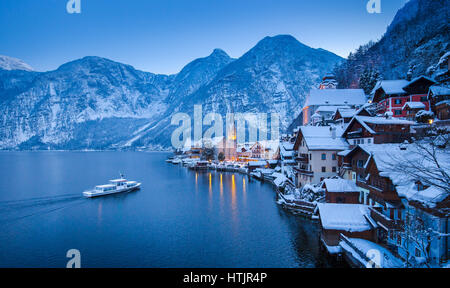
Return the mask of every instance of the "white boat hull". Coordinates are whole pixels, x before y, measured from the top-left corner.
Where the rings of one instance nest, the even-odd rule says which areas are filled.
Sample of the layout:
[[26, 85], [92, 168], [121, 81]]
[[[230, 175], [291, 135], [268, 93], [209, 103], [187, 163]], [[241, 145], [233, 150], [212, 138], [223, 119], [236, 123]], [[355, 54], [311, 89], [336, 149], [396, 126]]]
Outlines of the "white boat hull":
[[91, 191], [87, 191], [83, 192], [83, 196], [87, 198], [91, 198], [105, 196], [113, 194], [124, 193], [133, 191], [138, 190], [140, 189], [141, 183], [139, 183], [135, 185], [135, 186], [123, 188], [124, 189], [118, 189], [110, 191], [94, 191], [96, 190]]

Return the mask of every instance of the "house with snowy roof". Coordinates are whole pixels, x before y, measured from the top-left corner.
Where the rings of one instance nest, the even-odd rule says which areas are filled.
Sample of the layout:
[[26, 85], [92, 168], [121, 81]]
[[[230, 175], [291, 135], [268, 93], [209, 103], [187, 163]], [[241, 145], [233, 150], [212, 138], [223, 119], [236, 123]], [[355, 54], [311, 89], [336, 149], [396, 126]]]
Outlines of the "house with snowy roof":
[[365, 185], [370, 191], [371, 216], [378, 223], [381, 228], [378, 235], [378, 241], [386, 243], [391, 249], [407, 260], [412, 257], [414, 261], [424, 261], [436, 265], [440, 265], [448, 260], [449, 252], [449, 231], [448, 221], [450, 214], [450, 193], [448, 187], [448, 176], [450, 172], [450, 154], [448, 150], [426, 144], [418, 145], [404, 145], [398, 149], [382, 149], [372, 152], [365, 166], [367, 175]]
[[338, 164], [337, 153], [344, 150], [348, 150], [349, 146], [345, 139], [341, 137], [342, 133], [342, 129], [340, 127], [328, 126], [302, 126], [299, 131], [294, 146], [294, 150], [297, 151], [297, 158], [298, 166], [294, 168], [297, 172], [297, 185], [301, 187], [307, 184], [319, 184], [323, 179], [337, 176], [338, 168]]
[[406, 112], [406, 114], [405, 118], [409, 120], [414, 121], [414, 120], [416, 116], [419, 111], [427, 111], [426, 106], [423, 102], [406, 102], [402, 109], [402, 110]]
[[350, 180], [342, 179], [336, 177], [332, 179], [325, 179], [322, 184], [321, 188], [325, 190], [325, 195], [326, 203], [333, 203], [354, 204], [360, 204], [359, 202], [360, 192], [358, 187], [355, 182]]
[[355, 146], [361, 144], [372, 144], [395, 143], [400, 143], [411, 138], [411, 126], [415, 124], [415, 122], [411, 121], [394, 118], [389, 116], [383, 117], [355, 116], [350, 122], [344, 131], [342, 136], [346, 139], [351, 146]]
[[341, 253], [340, 240], [341, 242], [341, 235], [352, 238], [365, 239], [374, 242], [376, 241], [376, 231], [378, 227], [376, 223], [371, 217], [369, 207], [365, 205], [357, 204], [346, 204], [324, 203], [319, 203], [317, 206], [319, 216], [320, 230], [320, 237], [321, 243], [330, 254], [336, 254]]
[[419, 102], [426, 106], [423, 110], [430, 111], [430, 105], [427, 97], [429, 88], [437, 83], [432, 79], [425, 76], [420, 76], [411, 80], [384, 80], [378, 81], [371, 93], [372, 101], [378, 104], [378, 113], [383, 114], [386, 112], [392, 112], [394, 117], [407, 117], [407, 112], [403, 108], [407, 102]]
[[344, 125], [342, 124], [347, 124], [352, 120], [354, 116], [373, 116], [365, 106], [362, 107], [358, 109], [338, 108], [335, 113], [332, 117], [332, 119], [334, 123]]
[[438, 86], [431, 86], [428, 95], [428, 99], [431, 105], [431, 109], [439, 120], [446, 120], [450, 119], [450, 89], [446, 87]]
[[304, 106], [302, 110], [303, 120], [303, 125], [306, 125], [310, 123], [314, 114], [322, 115], [316, 112], [320, 107], [320, 110], [325, 110], [325, 107], [329, 107], [326, 109], [331, 109], [335, 112], [337, 108], [343, 107], [344, 106], [348, 108], [358, 108], [367, 103], [367, 99], [365, 94], [362, 89], [314, 89], [310, 91]]

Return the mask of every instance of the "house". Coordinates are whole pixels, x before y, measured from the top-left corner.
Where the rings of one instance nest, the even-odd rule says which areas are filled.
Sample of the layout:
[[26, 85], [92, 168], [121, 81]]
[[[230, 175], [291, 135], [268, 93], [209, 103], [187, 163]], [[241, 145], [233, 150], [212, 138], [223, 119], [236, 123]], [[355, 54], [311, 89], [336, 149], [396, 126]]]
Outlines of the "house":
[[299, 131], [294, 146], [294, 150], [297, 151], [297, 159], [298, 165], [295, 169], [297, 172], [297, 184], [300, 188], [306, 184], [319, 184], [323, 179], [337, 176], [338, 168], [338, 164], [337, 153], [344, 150], [347, 150], [349, 147], [348, 143], [341, 136], [342, 130], [338, 127], [332, 127], [302, 126]]
[[303, 125], [306, 125], [310, 123], [312, 119], [312, 117], [321, 106], [323, 110], [325, 106], [340, 107], [344, 106], [346, 107], [355, 108], [359, 107], [363, 105], [367, 102], [365, 92], [361, 89], [322, 89], [324, 90], [316, 89], [311, 90], [303, 108], [301, 113], [303, 118]]
[[[339, 109], [356, 110], [354, 109], [353, 109], [348, 106], [320, 106], [315, 112], [315, 114], [314, 113], [313, 118], [318, 116], [315, 116], [316, 114], [320, 116], [319, 120], [323, 120], [328, 121], [332, 120], [334, 115], [335, 115], [337, 110]], [[313, 125], [315, 124], [313, 120]]]
[[359, 204], [360, 192], [358, 187], [354, 181], [343, 179], [325, 179], [323, 182], [322, 187], [325, 191], [325, 195], [326, 203], [334, 203], [355, 204]]
[[[386, 186], [374, 184], [371, 178], [369, 184], [378, 188], [371, 191], [370, 197], [374, 199], [375, 204], [383, 204], [382, 198], [386, 199], [386, 195], [392, 195], [402, 203], [399, 210], [391, 206], [391, 201], [384, 201], [383, 215], [396, 225], [390, 226], [381, 225], [387, 231], [385, 240], [391, 249], [407, 260], [418, 263], [425, 262], [429, 265], [440, 265], [448, 260], [450, 243], [448, 222], [450, 207], [450, 194], [446, 185], [445, 177], [441, 175], [450, 173], [450, 156], [447, 149], [433, 148], [426, 144], [422, 146], [409, 145], [399, 151], [387, 151], [374, 153], [369, 162], [367, 169], [375, 173], [373, 177], [387, 181]], [[396, 165], [392, 162], [409, 163], [406, 165]], [[432, 157], [427, 157], [427, 151], [432, 152]], [[435, 159], [439, 160], [439, 165], [436, 164]], [[372, 165], [376, 165], [376, 172], [374, 168]]]
[[251, 153], [252, 157], [253, 158], [257, 158], [259, 159], [264, 158], [265, 154], [265, 149], [260, 142], [255, 142], [250, 148]]
[[341, 234], [347, 237], [354, 238], [365, 239], [371, 241], [376, 241], [376, 235], [377, 225], [375, 222], [370, 216], [370, 211], [368, 206], [359, 204], [346, 204], [320, 203], [317, 206], [320, 222], [320, 239], [322, 244], [330, 254], [336, 254], [341, 252], [340, 242]]
[[431, 105], [431, 109], [439, 120], [446, 120], [450, 119], [450, 89], [446, 87], [438, 86], [431, 86], [428, 95], [428, 99]]
[[439, 120], [446, 120], [450, 119], [450, 100], [446, 100], [436, 103], [435, 107], [436, 115]]
[[435, 81], [425, 76], [421, 76], [411, 80], [386, 80], [378, 81], [371, 94], [373, 103], [378, 103], [378, 113], [383, 114], [386, 112], [392, 112], [394, 117], [406, 117], [407, 115], [403, 108], [407, 102], [422, 102], [425, 106], [425, 110], [429, 112], [430, 108], [427, 95], [429, 88], [437, 83]]
[[394, 143], [400, 143], [411, 138], [411, 125], [415, 125], [415, 122], [388, 117], [379, 117], [359, 116], [355, 116], [348, 125], [342, 135], [352, 147], [361, 144], [371, 144]]
[[406, 114], [405, 118], [406, 118], [409, 120], [414, 120], [416, 116], [417, 113], [422, 110], [426, 110], [426, 105], [422, 102], [406, 102], [402, 109], [402, 110], [406, 112]]
[[252, 158], [252, 154], [250, 149], [250, 145], [248, 144], [242, 144], [237, 146], [237, 160], [243, 162], [247, 162]]
[[339, 176], [345, 179], [355, 182], [360, 192], [359, 203], [367, 205], [374, 204], [368, 200], [370, 191], [367, 186], [366, 183], [368, 175], [366, 171], [366, 166], [367, 162], [374, 152], [381, 151], [400, 151], [405, 144], [384, 144], [370, 145], [367, 144], [363, 145], [357, 145], [352, 150], [348, 150], [338, 153], [339, 171]]
[[[351, 121], [351, 120], [355, 115], [357, 111], [357, 110], [349, 108], [337, 108], [335, 113], [334, 114], [331, 119], [336, 123], [337, 122], [339, 122], [343, 124], [348, 123]], [[366, 115], [369, 116], [371, 115]]]

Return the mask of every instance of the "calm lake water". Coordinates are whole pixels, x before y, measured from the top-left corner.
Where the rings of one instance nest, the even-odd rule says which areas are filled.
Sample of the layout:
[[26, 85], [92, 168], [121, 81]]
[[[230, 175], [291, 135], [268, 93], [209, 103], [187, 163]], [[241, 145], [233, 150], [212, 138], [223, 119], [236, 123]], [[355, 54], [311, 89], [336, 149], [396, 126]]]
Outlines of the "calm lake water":
[[[317, 226], [309, 221], [290, 214], [276, 204], [276, 195], [270, 185], [252, 181], [240, 174], [217, 172], [193, 172], [183, 167], [165, 163], [167, 153], [111, 152], [0, 152], [0, 267], [65, 267], [68, 260], [65, 255], [69, 249], [78, 249], [81, 253], [81, 267], [245, 267], [318, 267], [325, 265], [319, 252]], [[84, 199], [81, 195], [82, 191], [119, 176], [119, 171], [131, 180], [143, 182], [142, 190], [136, 192], [93, 199]]]

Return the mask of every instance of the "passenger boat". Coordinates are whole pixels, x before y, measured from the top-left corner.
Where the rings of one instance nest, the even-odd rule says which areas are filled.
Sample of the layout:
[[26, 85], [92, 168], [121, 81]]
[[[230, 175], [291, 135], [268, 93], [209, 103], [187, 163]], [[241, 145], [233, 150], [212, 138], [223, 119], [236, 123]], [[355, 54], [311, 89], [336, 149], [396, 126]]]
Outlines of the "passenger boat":
[[91, 198], [103, 196], [120, 193], [135, 191], [140, 189], [141, 183], [134, 181], [127, 181], [122, 174], [120, 179], [110, 180], [110, 184], [96, 186], [93, 190], [83, 192], [83, 197]]

